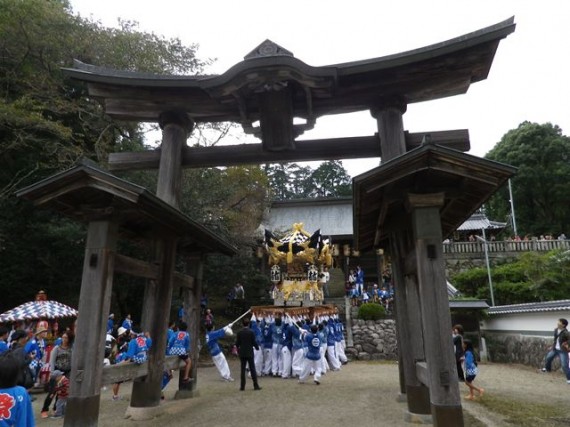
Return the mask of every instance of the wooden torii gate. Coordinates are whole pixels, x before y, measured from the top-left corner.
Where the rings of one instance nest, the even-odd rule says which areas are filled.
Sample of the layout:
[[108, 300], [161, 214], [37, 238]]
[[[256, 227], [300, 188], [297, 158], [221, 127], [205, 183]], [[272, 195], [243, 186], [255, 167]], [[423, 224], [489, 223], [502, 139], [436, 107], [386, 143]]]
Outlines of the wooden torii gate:
[[[233, 255], [237, 250], [216, 235], [141, 187], [118, 178], [88, 162], [84, 162], [68, 170], [19, 191], [17, 195], [31, 201], [38, 206], [51, 209], [88, 225], [75, 343], [72, 357], [71, 388], [64, 422], [66, 426], [95, 426], [98, 422], [101, 386], [127, 378], [136, 380], [129, 413], [135, 418], [148, 418], [154, 416], [160, 402], [160, 383], [164, 368], [167, 324], [170, 315], [171, 297], [173, 286], [185, 289], [185, 306], [193, 316], [193, 336], [198, 337], [199, 302], [200, 298], [202, 258], [208, 253], [217, 252]], [[102, 376], [107, 317], [110, 307], [114, 273], [127, 274], [148, 279], [145, 289], [145, 309], [151, 312], [152, 318], [143, 320], [144, 330], [150, 332], [153, 341], [148, 362], [139, 367], [135, 365], [117, 365], [106, 369], [114, 372]], [[154, 256], [150, 262], [136, 259], [117, 253], [117, 242], [121, 237], [155, 247]], [[174, 258], [176, 249], [187, 259], [190, 265], [185, 275], [174, 271]], [[178, 356], [171, 356], [168, 362], [169, 368], [178, 368]], [[198, 355], [195, 338], [191, 357], [196, 363]], [[194, 391], [181, 388], [177, 393], [184, 398]]]
[[[114, 118], [135, 121], [162, 122], [163, 143], [160, 151], [137, 153], [118, 153], [110, 155], [109, 164], [112, 171], [160, 167], [158, 196], [175, 206], [181, 168], [350, 158], [381, 157], [383, 162], [397, 158], [429, 139], [431, 143], [465, 151], [470, 148], [467, 130], [431, 132], [411, 133], [404, 131], [402, 116], [408, 104], [465, 93], [471, 84], [486, 78], [499, 42], [515, 30], [514, 18], [451, 40], [408, 52], [383, 57], [314, 68], [295, 58], [292, 53], [268, 40], [264, 42], [224, 74], [215, 76], [159, 76], [111, 70], [77, 62], [74, 68], [64, 70], [68, 76], [87, 83], [90, 96], [101, 99], [107, 114]], [[428, 382], [433, 397], [443, 390], [444, 399], [431, 400], [434, 425], [462, 425], [463, 421], [456, 380], [450, 377], [447, 357], [437, 364], [432, 356], [437, 351], [452, 352], [444, 348], [449, 336], [449, 328], [443, 331], [446, 319], [450, 322], [446, 299], [446, 315], [425, 311], [423, 320], [437, 322], [438, 327], [421, 336], [426, 355], [425, 373], [437, 368], [440, 381]], [[427, 250], [427, 258], [437, 257], [442, 233], [433, 230], [442, 204], [446, 207], [446, 187], [440, 178], [429, 186], [420, 188], [420, 197], [409, 191], [408, 204], [413, 220], [405, 224], [415, 228], [414, 242], [397, 228], [390, 235], [391, 249], [396, 251], [404, 245], [406, 257], [416, 245], [418, 258], [422, 248]], [[297, 140], [304, 131], [313, 128], [319, 116], [352, 112], [370, 110], [378, 123], [378, 134], [369, 136], [308, 141]], [[260, 137], [260, 144], [188, 148], [184, 142], [193, 124], [224, 121], [240, 123], [245, 131]], [[387, 191], [388, 198], [375, 201], [385, 207], [378, 212], [374, 210], [361, 214], [367, 207], [355, 202], [357, 246], [383, 247], [383, 239], [360, 240], [360, 219], [372, 217], [374, 231], [383, 228], [394, 192]], [[444, 291], [418, 296], [433, 299], [438, 304], [445, 293], [445, 281], [436, 264], [430, 264], [431, 272], [426, 270], [426, 264], [418, 262], [417, 281], [437, 279], [431, 286]], [[132, 405], [152, 406], [156, 397], [155, 385], [149, 388], [135, 383]], [[419, 345], [403, 326], [415, 313], [402, 310], [403, 317], [399, 316], [398, 328], [401, 350]], [[411, 413], [426, 414], [425, 393], [415, 393], [415, 389], [402, 385], [402, 391], [408, 391], [408, 406]], [[468, 217], [476, 207], [452, 203], [458, 216]], [[168, 294], [155, 287], [149, 287], [148, 292], [157, 301], [164, 301]], [[408, 384], [408, 370], [402, 373], [402, 384]], [[452, 187], [453, 194], [463, 191], [458, 183]], [[491, 192], [486, 186], [487, 193], [476, 200], [480, 204]], [[367, 194], [378, 195], [375, 188], [366, 189]], [[435, 337], [440, 345], [435, 347], [428, 341]], [[431, 240], [427, 247], [420, 242], [427, 238]], [[302, 124], [293, 123], [295, 118], [304, 119]], [[415, 187], [403, 176], [412, 191]], [[159, 319], [147, 318], [146, 323]], [[461, 174], [458, 166], [453, 172]]]

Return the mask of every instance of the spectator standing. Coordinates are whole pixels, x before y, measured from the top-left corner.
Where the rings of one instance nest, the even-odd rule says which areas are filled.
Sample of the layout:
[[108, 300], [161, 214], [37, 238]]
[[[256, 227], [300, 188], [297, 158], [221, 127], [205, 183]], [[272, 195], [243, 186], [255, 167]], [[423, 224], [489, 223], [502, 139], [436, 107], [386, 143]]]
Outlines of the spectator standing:
[[127, 330], [132, 330], [133, 323], [131, 318], [131, 314], [127, 314], [126, 318], [123, 321], [121, 326]]
[[455, 354], [458, 379], [460, 382], [464, 382], [465, 378], [463, 368], [464, 357], [463, 340], [464, 328], [459, 324], [455, 324], [452, 329], [452, 333], [454, 349], [454, 354]]
[[112, 334], [114, 329], [114, 315], [115, 314], [111, 313], [108, 318], [107, 325], [107, 334]]
[[247, 317], [242, 320], [243, 327], [237, 334], [235, 344], [238, 350], [238, 355], [240, 359], [241, 366], [240, 375], [240, 391], [245, 391], [246, 375], [246, 364], [249, 369], [255, 390], [261, 390], [261, 388], [258, 384], [257, 371], [254, 361], [254, 347], [258, 352], [260, 349], [254, 331], [249, 327], [250, 321]]
[[355, 282], [357, 289], [359, 295], [362, 295], [364, 288], [364, 272], [359, 264], [356, 269], [356, 273]]
[[570, 378], [569, 361], [568, 357], [570, 334], [567, 329], [568, 323], [567, 319], [561, 317], [558, 321], [557, 327], [554, 331], [554, 341], [549, 351], [546, 356], [545, 365], [542, 369], [542, 372], [551, 372], [552, 367], [552, 363], [555, 357], [559, 356], [562, 369], [566, 375], [567, 383], [570, 384]]
[[53, 399], [57, 394], [57, 375], [54, 375], [55, 372], [60, 372], [64, 375], [68, 376], [71, 370], [72, 347], [73, 339], [70, 332], [64, 332], [61, 337], [61, 344], [55, 346], [50, 353], [50, 359], [49, 361], [51, 374], [48, 384], [48, 391], [41, 410], [41, 418], [48, 418], [49, 414], [49, 408]]
[[206, 309], [204, 320], [204, 325], [206, 329], [210, 326], [214, 327], [214, 317], [211, 311], [211, 309]]
[[324, 296], [328, 298], [329, 296], [329, 290], [330, 272], [329, 272], [327, 267], [325, 266], [324, 265], [322, 273], [322, 277], [321, 279], [323, 284], [323, 288]]

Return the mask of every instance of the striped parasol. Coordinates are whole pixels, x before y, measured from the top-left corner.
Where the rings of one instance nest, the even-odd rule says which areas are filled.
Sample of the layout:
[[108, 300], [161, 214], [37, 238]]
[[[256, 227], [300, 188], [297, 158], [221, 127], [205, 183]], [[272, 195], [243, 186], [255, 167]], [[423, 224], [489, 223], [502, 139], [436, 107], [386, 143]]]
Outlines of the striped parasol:
[[51, 300], [37, 300], [25, 303], [0, 315], [0, 323], [24, 320], [55, 319], [69, 317], [74, 317], [78, 314], [77, 310], [59, 302]]

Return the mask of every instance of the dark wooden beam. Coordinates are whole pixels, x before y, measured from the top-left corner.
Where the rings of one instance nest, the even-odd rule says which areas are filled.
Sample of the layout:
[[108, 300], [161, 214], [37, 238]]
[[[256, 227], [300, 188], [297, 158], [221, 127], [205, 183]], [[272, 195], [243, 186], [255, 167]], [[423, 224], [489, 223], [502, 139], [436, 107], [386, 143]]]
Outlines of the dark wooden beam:
[[[157, 280], [159, 272], [158, 265], [139, 260], [123, 255], [115, 254], [115, 266], [114, 270], [115, 272], [148, 279]], [[194, 278], [179, 272], [174, 272], [174, 277], [173, 281], [174, 287], [183, 287], [191, 290], [194, 286]]]
[[[378, 135], [368, 136], [324, 139], [318, 140], [299, 140], [294, 143], [295, 149], [276, 152], [265, 151], [261, 144], [247, 144], [204, 147], [184, 147], [183, 158], [183, 167], [190, 168], [224, 166], [234, 166], [248, 164], [328, 160], [381, 157], [380, 142]], [[129, 170], [152, 169], [158, 168], [160, 159], [160, 149], [152, 151], [119, 153], [111, 153], [109, 157], [109, 169], [114, 170]], [[432, 143], [463, 150], [470, 148], [468, 130], [453, 130], [429, 132]], [[406, 133], [406, 146], [414, 148], [420, 145], [426, 133]]]
[[[106, 385], [113, 384], [118, 382], [130, 380], [146, 376], [148, 372], [148, 361], [141, 364], [131, 363], [123, 363], [107, 366], [103, 368], [101, 379], [101, 384]], [[166, 356], [164, 367], [167, 370], [177, 370], [185, 364], [178, 356]]]

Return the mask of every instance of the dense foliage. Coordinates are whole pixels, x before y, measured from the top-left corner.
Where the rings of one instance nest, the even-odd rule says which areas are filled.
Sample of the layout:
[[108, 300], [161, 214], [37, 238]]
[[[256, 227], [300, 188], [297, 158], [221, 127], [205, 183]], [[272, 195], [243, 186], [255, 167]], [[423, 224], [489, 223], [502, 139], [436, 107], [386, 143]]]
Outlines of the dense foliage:
[[[139, 123], [116, 122], [105, 115], [100, 104], [88, 96], [85, 85], [65, 78], [61, 68], [73, 66], [73, 59], [110, 68], [167, 74], [198, 74], [208, 62], [197, 58], [195, 45], [185, 46], [177, 39], [167, 39], [152, 33], [140, 32], [134, 22], [122, 21], [119, 28], [106, 28], [99, 23], [75, 16], [66, 1], [26, 0], [0, 0], [0, 179], [0, 291], [3, 296], [0, 302], [0, 312], [33, 298], [38, 289], [45, 289], [50, 297], [76, 306], [79, 297], [85, 240], [85, 226], [32, 207], [14, 196], [14, 191], [73, 166], [79, 159], [88, 158], [104, 167], [109, 152], [145, 150], [145, 134], [149, 129]], [[252, 233], [257, 226], [268, 201], [267, 177], [259, 167], [186, 171], [182, 207], [190, 216], [222, 233], [236, 244], [251, 243]], [[119, 315], [140, 310], [143, 282], [123, 275], [116, 275], [113, 290], [113, 310]], [[156, 171], [141, 171], [120, 175], [153, 191], [156, 184]], [[146, 250], [131, 243], [121, 242], [119, 252], [143, 258]], [[200, 128], [196, 132], [198, 143], [205, 143]], [[246, 250], [244, 259], [254, 262]]]
[[334, 160], [321, 163], [315, 170], [308, 166], [301, 166], [296, 163], [292, 163], [270, 164], [265, 166], [265, 171], [269, 179], [274, 199], [279, 200], [286, 200], [319, 197], [343, 197], [352, 195], [352, 187], [351, 178], [343, 166], [341, 161]]
[[[486, 156], [486, 158], [518, 167], [517, 174], [511, 179], [518, 235], [537, 236], [550, 234], [555, 237], [562, 233], [568, 233], [568, 218], [570, 218], [570, 137], [564, 135], [559, 127], [550, 123], [542, 124], [523, 122], [518, 127], [506, 133], [501, 140]], [[506, 186], [492, 198], [487, 205], [487, 216], [497, 220], [506, 220], [510, 212], [509, 194]]]
[[386, 313], [384, 306], [376, 303], [364, 303], [359, 307], [358, 312], [358, 318], [365, 320], [377, 320], [381, 319], [385, 317]]
[[[495, 304], [499, 305], [567, 299], [570, 294], [570, 251], [555, 251], [545, 254], [533, 252], [524, 253], [516, 262], [499, 265], [491, 269]], [[452, 280], [454, 284], [464, 296], [484, 299], [490, 302], [490, 291], [487, 270], [483, 268], [475, 268], [454, 276]]]

